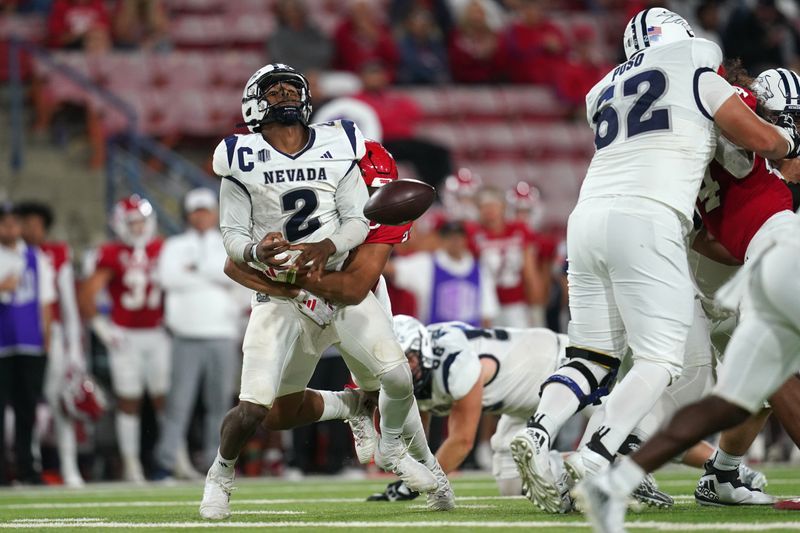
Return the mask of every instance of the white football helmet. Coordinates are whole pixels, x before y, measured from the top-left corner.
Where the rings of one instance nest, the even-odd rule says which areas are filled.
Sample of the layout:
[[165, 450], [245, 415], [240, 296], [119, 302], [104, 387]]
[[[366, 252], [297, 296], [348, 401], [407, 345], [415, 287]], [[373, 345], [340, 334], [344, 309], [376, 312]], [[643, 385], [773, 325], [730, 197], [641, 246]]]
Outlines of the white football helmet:
[[[133, 195], [116, 203], [111, 211], [110, 224], [112, 229], [119, 239], [130, 246], [138, 247], [146, 245], [155, 236], [157, 229], [157, 220], [155, 211], [149, 201], [137, 195]], [[138, 222], [144, 222], [140, 228], [133, 225]]]
[[445, 209], [449, 218], [456, 220], [474, 220], [478, 218], [478, 213], [475, 201], [475, 195], [482, 185], [482, 180], [480, 176], [467, 168], [460, 168], [455, 175], [447, 176], [440, 194]]
[[664, 8], [659, 7], [642, 10], [629, 21], [623, 36], [623, 42], [626, 56], [629, 60], [635, 53], [649, 47], [663, 45], [695, 37], [693, 30], [686, 20], [679, 15]]
[[800, 76], [793, 71], [783, 68], [765, 70], [757, 78], [754, 84], [754, 90], [763, 101], [768, 109], [780, 113], [786, 112], [793, 113], [800, 113]]
[[[309, 85], [307, 79], [292, 67], [279, 63], [265, 65], [252, 75], [244, 88], [242, 100], [242, 112], [244, 123], [251, 132], [257, 132], [261, 130], [262, 124], [275, 121], [286, 124], [290, 124], [298, 121], [307, 126], [312, 109]], [[285, 105], [270, 107], [265, 97], [266, 91], [269, 87], [280, 82], [284, 82], [294, 85], [300, 92], [300, 106]]]
[[433, 361], [433, 352], [430, 333], [424, 325], [416, 319], [407, 315], [395, 315], [393, 319], [393, 328], [398, 342], [408, 358], [416, 358], [417, 364], [413, 372], [414, 390], [418, 398], [423, 394], [432, 377]]

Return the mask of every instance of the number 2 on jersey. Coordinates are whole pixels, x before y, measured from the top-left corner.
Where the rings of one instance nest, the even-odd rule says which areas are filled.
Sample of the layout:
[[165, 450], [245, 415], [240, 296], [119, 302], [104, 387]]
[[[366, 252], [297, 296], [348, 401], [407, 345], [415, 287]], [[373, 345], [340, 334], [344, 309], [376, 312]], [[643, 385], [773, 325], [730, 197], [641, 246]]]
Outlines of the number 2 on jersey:
[[312, 189], [303, 188], [290, 191], [284, 194], [280, 200], [283, 213], [294, 212], [286, 222], [284, 228], [284, 236], [290, 242], [294, 242], [312, 233], [320, 228], [321, 224], [318, 217], [309, 218], [315, 211], [318, 206], [318, 201], [316, 193]]
[[[654, 104], [663, 96], [667, 88], [667, 80], [665, 75], [662, 71], [654, 69], [641, 72], [625, 80], [622, 85], [622, 97], [638, 96], [625, 117], [626, 133], [626, 138], [630, 138], [643, 133], [670, 129], [670, 114], [667, 108], [653, 108]], [[617, 85], [612, 85], [605, 89], [598, 100], [596, 114], [592, 117], [595, 124], [595, 143], [597, 151], [613, 143], [619, 133], [620, 126], [618, 112], [611, 102], [614, 98]], [[644, 84], [647, 90], [640, 94], [640, 90]]]

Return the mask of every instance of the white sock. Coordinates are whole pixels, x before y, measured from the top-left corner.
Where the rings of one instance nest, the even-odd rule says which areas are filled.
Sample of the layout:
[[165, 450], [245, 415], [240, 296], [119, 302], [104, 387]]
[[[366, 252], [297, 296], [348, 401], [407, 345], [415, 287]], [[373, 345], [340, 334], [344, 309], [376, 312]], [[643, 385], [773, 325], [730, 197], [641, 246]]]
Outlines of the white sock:
[[358, 407], [358, 394], [349, 389], [341, 391], [333, 391], [321, 390], [317, 391], [323, 399], [324, 405], [324, 409], [319, 421], [338, 420], [343, 420], [348, 418], [354, 414]]
[[139, 461], [140, 443], [140, 416], [128, 414], [121, 411], [117, 411], [116, 416], [116, 427], [119, 451], [123, 459]]
[[427, 438], [419, 413], [418, 406], [414, 398], [412, 405], [405, 422], [403, 429], [403, 436], [409, 447], [409, 453], [411, 457], [423, 464], [428, 468], [432, 468], [435, 464], [436, 460], [428, 445]]
[[80, 474], [77, 461], [77, 442], [74, 425], [72, 421], [58, 413], [54, 412], [53, 416], [57, 439], [58, 452], [62, 477], [80, 477]]
[[411, 374], [408, 365], [400, 365], [381, 376], [381, 389], [379, 397], [379, 409], [381, 417], [380, 426], [382, 436], [391, 441], [400, 437], [403, 432], [404, 426], [411, 410], [415, 403], [413, 393], [413, 386], [409, 386], [412, 382]]
[[235, 466], [238, 456], [232, 459], [227, 459], [223, 458], [218, 450], [213, 464], [212, 465], [211, 469], [213, 469], [218, 473], [227, 477], [233, 477], [235, 471], [234, 470]]
[[534, 418], [548, 433], [552, 442], [568, 419], [578, 411], [579, 405], [579, 401], [573, 392], [567, 386], [557, 383], [550, 383], [543, 389], [541, 398], [535, 414]]
[[641, 360], [635, 362], [631, 369], [621, 382], [617, 384], [607, 398], [605, 405], [605, 416], [602, 426], [594, 434], [610, 454], [615, 454], [632, 430], [651, 409], [668, 385], [670, 378], [669, 372], [659, 364]]
[[629, 457], [623, 457], [614, 467], [609, 470], [609, 484], [612, 489], [618, 493], [627, 496], [632, 493], [645, 477], [646, 472]]
[[718, 448], [715, 453], [712, 459], [712, 464], [715, 469], [729, 471], [738, 469], [744, 456], [731, 455], [725, 452], [720, 448]]

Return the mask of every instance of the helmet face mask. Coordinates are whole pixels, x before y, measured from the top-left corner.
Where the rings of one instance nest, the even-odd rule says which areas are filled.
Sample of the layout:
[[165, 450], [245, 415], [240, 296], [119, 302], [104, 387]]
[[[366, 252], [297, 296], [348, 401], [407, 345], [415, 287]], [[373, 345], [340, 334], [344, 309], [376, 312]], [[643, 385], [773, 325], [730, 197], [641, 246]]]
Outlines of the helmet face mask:
[[690, 39], [695, 37], [693, 30], [686, 20], [674, 12], [659, 7], [646, 9], [639, 12], [628, 22], [623, 37], [623, 42], [626, 56], [629, 60], [633, 55], [649, 47], [670, 44], [682, 40]]
[[412, 317], [404, 315], [396, 315], [394, 319], [394, 329], [398, 342], [403, 350], [411, 366], [415, 397], [419, 399], [427, 399], [431, 398], [434, 361], [431, 343], [431, 336], [427, 329], [419, 321]]
[[157, 221], [155, 212], [149, 201], [137, 195], [133, 195], [116, 203], [112, 211], [110, 223], [113, 231], [122, 242], [135, 247], [145, 246], [155, 236], [157, 229]]
[[[242, 104], [242, 114], [246, 125], [251, 132], [259, 132], [264, 124], [275, 122], [286, 125], [300, 123], [307, 126], [312, 109], [310, 92], [308, 82], [304, 76], [288, 65], [280, 64], [269, 64], [257, 71], [248, 81], [243, 93]], [[269, 90], [278, 84], [284, 84], [289, 85], [297, 90], [299, 97], [298, 101], [280, 101], [270, 104], [267, 97]]]

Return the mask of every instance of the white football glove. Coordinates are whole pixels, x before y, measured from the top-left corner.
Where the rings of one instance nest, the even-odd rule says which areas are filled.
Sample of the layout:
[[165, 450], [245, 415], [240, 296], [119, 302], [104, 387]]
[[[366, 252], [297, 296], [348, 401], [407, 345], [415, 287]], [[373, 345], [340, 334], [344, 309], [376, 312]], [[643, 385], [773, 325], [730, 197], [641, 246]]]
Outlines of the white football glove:
[[124, 332], [107, 317], [100, 315], [96, 315], [91, 321], [90, 326], [102, 343], [109, 349], [117, 349], [121, 348], [125, 341], [125, 337]]
[[316, 296], [305, 290], [301, 289], [299, 294], [294, 300], [302, 313], [311, 319], [317, 324], [323, 328], [332, 322], [333, 316], [337, 309], [335, 305], [324, 299]]

